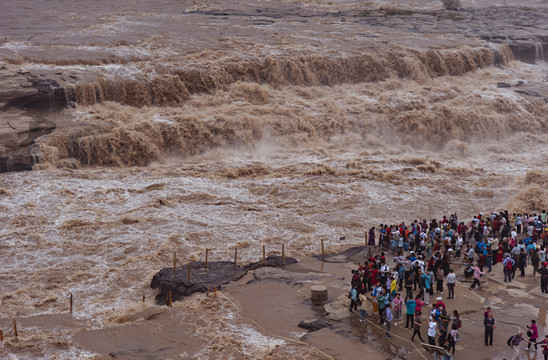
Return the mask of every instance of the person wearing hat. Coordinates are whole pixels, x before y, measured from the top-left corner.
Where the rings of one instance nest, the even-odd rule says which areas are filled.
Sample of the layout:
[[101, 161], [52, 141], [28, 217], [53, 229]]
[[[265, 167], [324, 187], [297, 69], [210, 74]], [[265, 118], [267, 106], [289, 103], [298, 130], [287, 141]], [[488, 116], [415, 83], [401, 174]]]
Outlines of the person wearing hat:
[[548, 263], [543, 261], [542, 265], [538, 271], [540, 275], [541, 279], [540, 280], [540, 284], [542, 293], [548, 293], [548, 269], [547, 267]]
[[434, 305], [435, 308], [439, 308], [441, 307], [442, 309], [446, 309], [446, 306], [442, 300], [442, 297], [438, 297], [436, 298], [437, 302]]

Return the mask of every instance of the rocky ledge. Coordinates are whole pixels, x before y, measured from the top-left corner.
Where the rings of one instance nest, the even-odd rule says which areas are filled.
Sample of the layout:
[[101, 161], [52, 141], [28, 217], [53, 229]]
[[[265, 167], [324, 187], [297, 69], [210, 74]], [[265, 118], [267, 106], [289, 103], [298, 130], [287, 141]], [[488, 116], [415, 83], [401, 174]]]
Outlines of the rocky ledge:
[[38, 146], [34, 144], [34, 140], [43, 135], [50, 133], [56, 126], [53, 122], [37, 117], [32, 117], [27, 115], [21, 110], [12, 109], [0, 113], [0, 172], [12, 171], [31, 170], [36, 161], [38, 150]]
[[266, 258], [264, 265], [262, 261], [249, 264], [243, 267], [239, 266], [235, 266], [233, 262], [228, 261], [210, 262], [206, 269], [203, 262], [190, 262], [190, 283], [188, 280], [188, 265], [180, 266], [176, 268], [175, 272], [173, 268], [164, 268], [154, 275], [150, 285], [154, 289], [158, 289], [159, 292], [155, 299], [158, 305], [166, 305], [171, 291], [173, 301], [179, 301], [188, 296], [196, 292], [205, 292], [214, 288], [221, 289], [223, 284], [240, 279], [249, 271], [263, 267], [277, 267], [297, 263], [297, 259], [285, 257], [283, 260], [280, 256], [272, 255]]

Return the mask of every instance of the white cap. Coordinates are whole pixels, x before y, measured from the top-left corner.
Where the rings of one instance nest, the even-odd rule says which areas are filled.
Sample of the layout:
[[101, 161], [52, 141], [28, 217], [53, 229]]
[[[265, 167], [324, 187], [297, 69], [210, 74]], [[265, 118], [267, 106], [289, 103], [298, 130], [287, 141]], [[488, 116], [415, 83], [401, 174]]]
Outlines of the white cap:
[[441, 301], [442, 299], [442, 297], [437, 297], [436, 300]]

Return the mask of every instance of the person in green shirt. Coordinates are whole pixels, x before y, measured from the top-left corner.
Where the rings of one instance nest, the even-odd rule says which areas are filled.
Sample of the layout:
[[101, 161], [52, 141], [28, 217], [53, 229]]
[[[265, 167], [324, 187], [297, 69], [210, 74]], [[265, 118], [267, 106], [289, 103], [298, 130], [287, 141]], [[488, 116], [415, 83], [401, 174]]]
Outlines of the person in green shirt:
[[384, 290], [382, 290], [382, 291], [378, 298], [379, 313], [380, 321], [379, 319], [379, 324], [384, 324], [384, 311], [386, 307], [386, 306], [389, 302], [389, 294]]

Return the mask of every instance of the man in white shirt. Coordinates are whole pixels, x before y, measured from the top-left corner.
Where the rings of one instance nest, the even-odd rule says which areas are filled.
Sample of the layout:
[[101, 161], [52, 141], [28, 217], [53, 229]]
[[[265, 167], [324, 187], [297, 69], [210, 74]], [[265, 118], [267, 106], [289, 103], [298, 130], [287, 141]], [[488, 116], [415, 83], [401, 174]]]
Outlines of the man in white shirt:
[[516, 219], [515, 224], [517, 229], [517, 233], [521, 233], [522, 220], [521, 215], [522, 214], [518, 214], [516, 217]]
[[468, 260], [472, 262], [474, 259], [474, 248], [469, 245], [468, 246], [467, 254]]
[[436, 345], [435, 341], [435, 337], [437, 333], [437, 324], [433, 317], [431, 316], [430, 315], [430, 320], [428, 324], [428, 333], [427, 331], [428, 339], [428, 343], [431, 345]]
[[456, 276], [453, 272], [453, 269], [449, 269], [449, 273], [447, 276], [448, 297], [448, 299], [450, 299], [454, 298], [454, 292], [456, 281]]
[[464, 242], [463, 239], [462, 235], [459, 234], [457, 238], [455, 246], [456, 254], [456, 258], [460, 258], [462, 247]]

